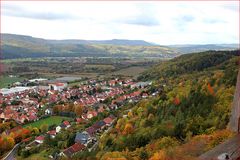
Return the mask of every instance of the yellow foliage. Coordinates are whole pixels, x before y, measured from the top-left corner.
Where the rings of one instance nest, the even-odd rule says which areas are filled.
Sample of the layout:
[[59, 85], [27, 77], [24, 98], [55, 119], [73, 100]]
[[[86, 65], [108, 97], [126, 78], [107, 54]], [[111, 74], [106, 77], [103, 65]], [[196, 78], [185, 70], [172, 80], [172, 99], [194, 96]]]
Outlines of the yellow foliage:
[[127, 160], [123, 154], [123, 153], [115, 151], [116, 152], [108, 152], [103, 155], [101, 159], [102, 160]]
[[171, 159], [167, 158], [167, 156], [165, 152], [166, 151], [161, 150], [158, 152], [154, 153], [154, 155], [148, 160], [169, 160]]
[[133, 117], [133, 114], [130, 110], [128, 113], [128, 117], [130, 118]]
[[123, 133], [124, 134], [129, 134], [133, 133], [134, 128], [133, 127], [131, 123], [127, 123], [125, 126]]

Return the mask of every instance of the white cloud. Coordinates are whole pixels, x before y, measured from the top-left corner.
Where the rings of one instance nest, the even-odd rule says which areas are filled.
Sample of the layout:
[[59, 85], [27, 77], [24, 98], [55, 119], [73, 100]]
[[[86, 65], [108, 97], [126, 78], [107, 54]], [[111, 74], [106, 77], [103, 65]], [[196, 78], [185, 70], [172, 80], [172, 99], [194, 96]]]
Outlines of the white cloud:
[[1, 29], [3, 33], [11, 33], [28, 35], [51, 39], [106, 39], [140, 39], [161, 44], [179, 44], [202, 43], [239, 43], [239, 20], [238, 5], [238, 1], [226, 2], [221, 1], [203, 2], [194, 1], [192, 2], [171, 2], [161, 1], [157, 2], [109, 1], [100, 1], [95, 2], [91, 1], [63, 1], [23, 1], [19, 2], [15, 1], [3, 1], [1, 13]]

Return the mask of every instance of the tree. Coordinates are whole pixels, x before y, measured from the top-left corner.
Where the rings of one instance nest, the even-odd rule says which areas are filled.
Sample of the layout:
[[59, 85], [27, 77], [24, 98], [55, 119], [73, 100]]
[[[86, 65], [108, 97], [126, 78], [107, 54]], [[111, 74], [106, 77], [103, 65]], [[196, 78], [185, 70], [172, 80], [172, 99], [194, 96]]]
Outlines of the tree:
[[130, 110], [128, 113], [128, 117], [131, 118], [133, 117], [133, 114]]
[[22, 139], [23, 139], [31, 135], [31, 131], [27, 129], [23, 128], [21, 131], [21, 133]]
[[125, 121], [123, 118], [120, 118], [117, 122], [116, 127], [115, 128], [119, 131], [121, 131], [123, 128]]
[[209, 84], [211, 83], [208, 83], [207, 88], [210, 94], [214, 96], [215, 94], [213, 89], [211, 85]]
[[158, 151], [160, 152], [153, 153], [155, 154], [148, 160], [169, 160], [169, 157], [168, 159], [166, 153], [162, 150]]
[[78, 105], [75, 105], [74, 108], [74, 112], [75, 112], [77, 116], [81, 116], [82, 114], [82, 106]]
[[143, 149], [140, 153], [140, 158], [143, 160], [149, 159], [148, 158], [148, 153], [144, 150]]
[[5, 151], [7, 151], [13, 148], [15, 144], [15, 142], [13, 138], [9, 136], [4, 136], [0, 141], [1, 146], [0, 144], [0, 150]]
[[39, 129], [36, 127], [34, 127], [32, 131], [34, 133], [32, 134], [38, 135], [39, 133]]
[[42, 124], [40, 127], [41, 132], [43, 133], [48, 131], [48, 125], [46, 124]]
[[124, 134], [129, 134], [133, 133], [133, 131], [134, 129], [132, 124], [131, 123], [127, 123], [124, 128], [123, 133]]

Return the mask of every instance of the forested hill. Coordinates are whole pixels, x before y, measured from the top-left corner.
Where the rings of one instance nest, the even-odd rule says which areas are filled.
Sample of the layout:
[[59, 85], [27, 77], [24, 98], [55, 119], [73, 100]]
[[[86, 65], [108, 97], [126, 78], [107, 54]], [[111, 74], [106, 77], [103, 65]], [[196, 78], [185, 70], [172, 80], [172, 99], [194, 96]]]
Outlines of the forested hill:
[[177, 76], [183, 74], [202, 71], [209, 69], [211, 69], [211, 67], [216, 67], [220, 68], [225, 66], [224, 65], [223, 63], [234, 57], [239, 56], [240, 54], [239, 50], [235, 50], [233, 51], [210, 51], [202, 52], [194, 54], [188, 54], [182, 55], [171, 60], [163, 62], [153, 67], [149, 70], [147, 71], [138, 78], [143, 79], [157, 79], [161, 77]]
[[142, 76], [140, 78], [153, 81], [152, 86], [144, 91], [148, 93], [154, 92], [159, 94], [142, 100], [135, 105], [126, 110], [121, 112], [122, 116], [118, 119], [116, 124], [110, 132], [100, 139], [98, 153], [88, 153], [76, 155], [76, 157], [93, 157], [98, 159], [105, 160], [112, 158], [120, 158], [124, 160], [132, 160], [136, 159], [143, 160], [165, 160], [169, 159], [174, 160], [192, 160], [197, 159], [197, 157], [234, 135], [227, 128], [229, 121], [236, 81], [237, 73], [239, 66], [239, 51], [223, 52], [206, 52], [190, 54], [181, 56], [153, 67]]

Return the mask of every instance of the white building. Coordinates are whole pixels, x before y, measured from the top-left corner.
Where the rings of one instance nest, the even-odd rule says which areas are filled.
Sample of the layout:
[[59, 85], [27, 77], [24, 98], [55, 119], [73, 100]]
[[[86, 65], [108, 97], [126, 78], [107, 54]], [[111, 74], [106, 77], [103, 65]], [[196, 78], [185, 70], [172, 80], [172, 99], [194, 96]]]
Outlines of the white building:
[[49, 85], [49, 89], [52, 90], [62, 91], [63, 89], [67, 87], [67, 84], [65, 83], [49, 83], [51, 84], [47, 84]]
[[34, 89], [36, 87], [13, 87], [9, 89], [5, 88], [0, 89], [0, 94], [4, 95], [3, 96], [17, 93], [21, 93], [31, 89]]

